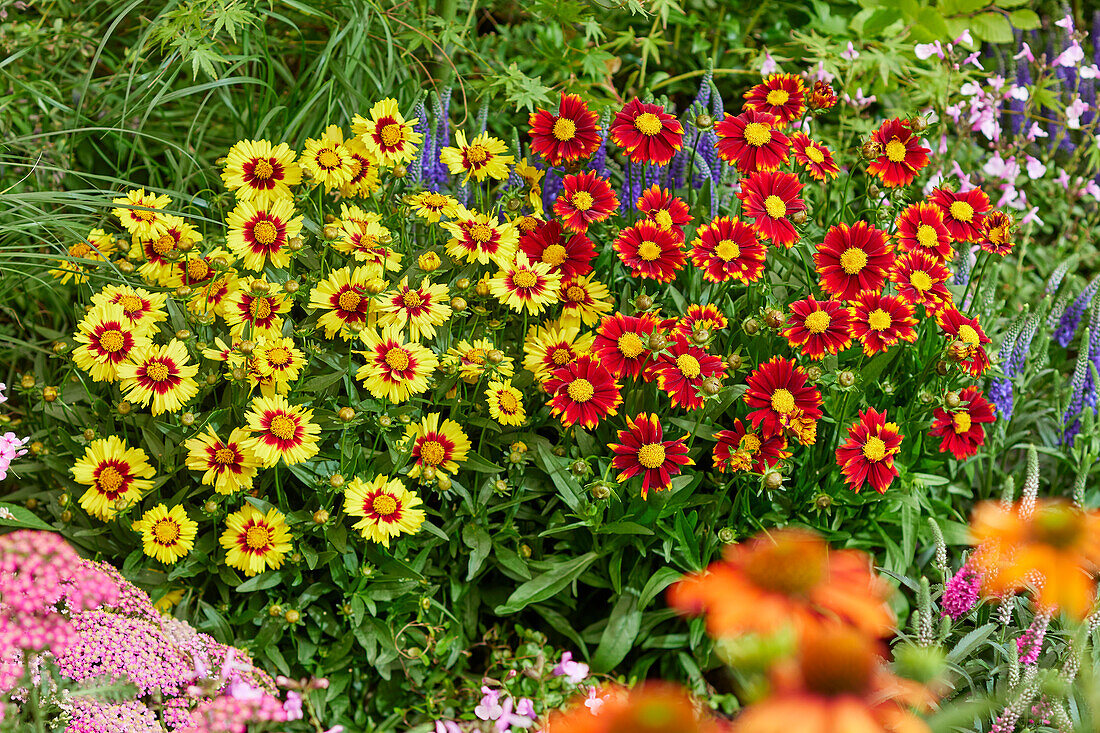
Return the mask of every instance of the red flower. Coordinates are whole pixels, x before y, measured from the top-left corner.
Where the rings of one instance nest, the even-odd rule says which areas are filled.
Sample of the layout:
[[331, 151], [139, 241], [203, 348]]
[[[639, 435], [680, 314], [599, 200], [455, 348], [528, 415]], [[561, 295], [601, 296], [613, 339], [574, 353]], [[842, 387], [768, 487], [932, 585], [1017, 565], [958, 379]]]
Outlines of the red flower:
[[910, 122], [896, 118], [884, 122], [881, 127], [874, 132], [871, 139], [882, 147], [882, 154], [868, 165], [868, 173], [879, 178], [886, 187], [906, 186], [912, 183], [919, 171], [928, 165], [930, 149], [922, 147], [920, 138], [914, 136]]
[[929, 435], [943, 438], [938, 451], [952, 453], [956, 459], [962, 460], [975, 454], [978, 448], [984, 444], [985, 430], [982, 423], [993, 423], [996, 419], [990, 402], [986, 400], [978, 388], [971, 386], [960, 391], [959, 396], [960, 401], [966, 404], [953, 412], [948, 412], [942, 408], [935, 410], [933, 424]]
[[699, 389], [708, 378], [715, 377], [722, 379], [725, 375], [725, 366], [721, 357], [707, 353], [705, 349], [691, 344], [681, 337], [675, 337], [666, 354], [662, 355], [656, 367], [658, 387], [670, 395], [672, 407], [682, 406], [688, 410], [700, 408], [703, 404], [703, 399], [699, 394]]
[[617, 313], [612, 316], [604, 317], [596, 331], [592, 347], [593, 352], [604, 366], [619, 380], [628, 377], [637, 378], [650, 362], [651, 353], [648, 346], [649, 337], [659, 330], [661, 323], [656, 316], [646, 313], [634, 317]]
[[942, 212], [939, 207], [927, 202], [919, 202], [910, 205], [900, 214], [896, 221], [897, 232], [895, 234], [899, 252], [926, 251], [944, 261], [949, 260], [953, 257], [952, 238], [944, 221]]
[[975, 188], [965, 192], [957, 192], [937, 187], [928, 198], [930, 202], [940, 208], [944, 222], [953, 239], [958, 242], [980, 242], [985, 232], [985, 218], [991, 207], [988, 196], [980, 189]]
[[728, 320], [721, 310], [713, 304], [702, 305], [698, 304], [690, 304], [684, 315], [676, 322], [675, 333], [687, 339], [697, 328], [712, 332], [725, 329], [728, 324]]
[[622, 402], [620, 387], [609, 370], [602, 365], [599, 360], [587, 354], [582, 354], [569, 364], [554, 371], [542, 386], [552, 396], [548, 403], [554, 416], [559, 417], [565, 427], [579, 424], [588, 428], [595, 427], [604, 417], [617, 414], [617, 408]]
[[597, 255], [593, 244], [583, 233], [569, 233], [566, 240], [561, 225], [556, 221], [541, 222], [534, 231], [520, 236], [518, 246], [531, 262], [540, 262], [550, 265], [552, 271], [560, 274], [565, 278], [586, 274], [592, 270], [590, 262]]
[[812, 296], [790, 304], [791, 317], [782, 335], [786, 337], [792, 348], [800, 347], [803, 354], [814, 360], [821, 360], [827, 354], [835, 355], [850, 346], [852, 339], [850, 332], [850, 313], [840, 302], [829, 300], [822, 302], [816, 301]]
[[746, 285], [761, 278], [766, 258], [766, 249], [752, 228], [737, 218], [718, 217], [706, 225], [698, 227], [696, 231], [697, 237], [692, 243], [690, 253], [694, 265], [703, 270], [703, 277], [710, 282], [719, 283], [731, 280], [736, 280]]
[[835, 179], [839, 172], [839, 166], [835, 163], [832, 153], [825, 146], [814, 141], [802, 132], [796, 132], [791, 137], [791, 149], [795, 161], [799, 164], [816, 180], [824, 182], [828, 179]]
[[912, 307], [898, 296], [884, 296], [872, 291], [864, 291], [851, 303], [852, 321], [851, 335], [860, 341], [866, 356], [872, 356], [901, 341], [912, 342], [916, 341], [915, 324]]
[[616, 114], [609, 127], [611, 139], [628, 153], [631, 160], [636, 163], [648, 162], [657, 165], [666, 165], [682, 146], [683, 134], [683, 127], [675, 117], [666, 113], [661, 105], [643, 103], [636, 97]]
[[643, 192], [636, 203], [637, 209], [646, 216], [646, 220], [654, 222], [662, 229], [669, 231], [677, 235], [681, 242], [685, 239], [681, 228], [692, 221], [689, 208], [683, 200], [672, 195], [670, 191], [655, 184]]
[[789, 248], [801, 238], [788, 217], [792, 214], [805, 211], [806, 207], [800, 196], [802, 185], [795, 174], [783, 172], [756, 172], [741, 180], [741, 190], [736, 194], [743, 204], [743, 212], [746, 217], [754, 219], [754, 228], [764, 237], [772, 241], [775, 245]]
[[557, 114], [542, 109], [529, 115], [531, 150], [539, 154], [549, 165], [554, 166], [587, 158], [597, 150], [601, 142], [598, 124], [598, 114], [590, 110], [579, 96], [562, 93]]
[[687, 456], [688, 448], [682, 439], [663, 441], [663, 430], [656, 414], [641, 413], [633, 419], [626, 417], [627, 430], [617, 430], [618, 444], [609, 444], [608, 448], [615, 454], [611, 467], [620, 471], [617, 477], [618, 482], [624, 482], [639, 474], [643, 475], [641, 495], [644, 500], [651, 487], [658, 491], [670, 488], [671, 477], [679, 474], [683, 466], [694, 465], [694, 461]]
[[945, 286], [950, 274], [947, 268], [937, 256], [925, 250], [917, 250], [902, 255], [896, 261], [890, 272], [890, 279], [894, 284], [897, 294], [913, 306], [924, 305], [928, 312], [932, 312], [946, 303], [951, 303], [952, 296]]
[[719, 139], [715, 145], [720, 158], [736, 166], [737, 170], [742, 173], [776, 170], [789, 160], [790, 139], [776, 128], [777, 117], [768, 113], [749, 110], [737, 116], [727, 114], [725, 118], [715, 124], [714, 131]]
[[817, 389], [809, 385], [804, 371], [792, 361], [783, 357], [774, 357], [769, 361], [761, 365], [746, 379], [747, 387], [743, 399], [747, 406], [753, 410], [748, 416], [754, 427], [761, 430], [762, 435], [769, 437], [783, 434], [783, 429], [799, 419], [818, 420], [821, 416], [822, 398]]
[[903, 436], [899, 434], [897, 424], [885, 422], [886, 412], [878, 413], [872, 408], [859, 412], [859, 420], [850, 427], [848, 440], [836, 450], [836, 459], [850, 488], [858, 493], [865, 483], [869, 482], [872, 488], [883, 495], [893, 479], [899, 475], [894, 465], [894, 457], [899, 451]]
[[751, 431], [744, 427], [740, 419], [734, 419], [734, 430], [725, 430], [715, 433], [717, 443], [713, 451], [713, 463], [719, 472], [743, 472], [762, 473], [773, 468], [781, 461], [792, 455], [787, 449], [787, 439], [781, 435], [776, 435], [765, 438], [756, 431]]
[[991, 341], [984, 333], [977, 317], [970, 319], [965, 316], [954, 307], [947, 307], [937, 313], [937, 322], [951, 342], [948, 349], [949, 355], [969, 372], [972, 376], [977, 377], [984, 373], [991, 364], [983, 345]]
[[563, 180], [563, 190], [555, 202], [553, 209], [555, 214], [563, 218], [565, 228], [575, 232], [586, 232], [589, 224], [603, 221], [610, 217], [619, 204], [618, 199], [607, 180], [590, 171], [583, 173], [566, 175]]
[[773, 115], [777, 118], [775, 126], [781, 128], [799, 118], [805, 110], [805, 86], [801, 77], [790, 74], [772, 74], [744, 93], [744, 109], [764, 112]]
[[661, 229], [657, 224], [649, 221], [641, 221], [633, 226], [622, 230], [614, 242], [613, 246], [623, 264], [631, 271], [632, 276], [664, 282], [671, 282], [686, 262], [682, 239], [678, 240], [672, 232]]
[[1015, 223], [1013, 217], [1005, 212], [994, 210], [986, 217], [984, 235], [979, 242], [981, 249], [1002, 257], [1010, 253], [1013, 247], [1012, 228]]
[[838, 100], [837, 96], [828, 82], [820, 80], [815, 82], [813, 87], [808, 96], [808, 104], [811, 109], [819, 112], [828, 110], [835, 106]]
[[814, 255], [815, 268], [821, 279], [821, 288], [833, 297], [842, 300], [852, 300], [862, 291], [880, 292], [885, 282], [887, 271], [893, 265], [894, 256], [889, 246], [887, 233], [860, 221], [851, 226], [841, 223], [830, 228]]

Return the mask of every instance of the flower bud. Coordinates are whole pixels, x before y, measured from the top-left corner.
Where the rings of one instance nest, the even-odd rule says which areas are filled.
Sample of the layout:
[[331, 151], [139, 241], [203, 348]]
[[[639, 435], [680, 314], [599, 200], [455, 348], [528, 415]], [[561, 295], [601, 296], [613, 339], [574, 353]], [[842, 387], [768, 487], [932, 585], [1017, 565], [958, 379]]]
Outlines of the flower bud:
[[490, 293], [490, 288], [488, 282], [485, 280], [480, 280], [475, 287], [476, 294], [480, 297], [487, 297]]
[[771, 490], [777, 490], [783, 485], [783, 475], [776, 471], [769, 471], [764, 478], [764, 484], [766, 489]]
[[296, 281], [292, 280], [283, 284], [283, 288], [285, 292], [289, 294], [293, 294], [297, 292], [300, 288], [300, 283]]
[[181, 252], [186, 253], [192, 251], [194, 248], [194, 242], [190, 240], [182, 240], [177, 243], [176, 248]]
[[30, 374], [24, 374], [21, 380], [21, 385], [23, 389], [33, 389], [36, 385], [36, 379], [34, 375]]
[[710, 114], [702, 113], [697, 115], [694, 123], [696, 128], [703, 131], [708, 130], [714, 125], [714, 119]]
[[471, 284], [469, 278], [464, 277], [458, 279], [455, 283], [455, 287], [461, 290], [465, 290], [469, 288]]
[[421, 479], [425, 482], [431, 482], [435, 480], [437, 472], [433, 466], [428, 465], [421, 468]]
[[63, 523], [68, 523], [72, 521], [73, 515], [71, 511], [66, 509], [61, 512], [59, 517]]
[[192, 295], [193, 291], [191, 287], [186, 285], [182, 285], [177, 287], [174, 293], [177, 298], [184, 299], [188, 298]]
[[33, 511], [37, 509], [39, 505], [38, 499], [32, 497], [25, 500], [24, 505], [26, 509]]
[[786, 318], [784, 313], [774, 308], [770, 308], [765, 311], [764, 317], [766, 325], [770, 328], [777, 329], [784, 325]]
[[922, 403], [927, 404], [931, 403], [933, 401], [934, 397], [932, 393], [925, 389], [921, 389], [918, 393], [918, 398]]
[[209, 374], [205, 377], [205, 381], [207, 385], [212, 386], [216, 385], [220, 379], [218, 374], [214, 373]]
[[961, 401], [959, 393], [954, 391], [948, 391], [944, 397], [944, 402], [947, 407], [956, 408], [961, 404]]
[[284, 610], [280, 604], [274, 604], [269, 607], [269, 616], [273, 617], [278, 617], [283, 615]]
[[240, 367], [236, 367], [231, 372], [231, 378], [235, 381], [244, 381], [247, 377], [247, 373], [245, 369]]
[[192, 338], [193, 334], [190, 330], [186, 329], [180, 329], [175, 334], [176, 339], [183, 341]]
[[661, 333], [657, 332], [653, 332], [649, 337], [647, 341], [647, 347], [652, 351], [660, 351], [667, 347], [667, 341]]
[[725, 544], [733, 544], [736, 540], [736, 533], [731, 527], [724, 527], [719, 529], [717, 534], [719, 541]]
[[134, 264], [128, 261], [123, 261], [119, 262], [117, 266], [120, 272], [127, 275], [132, 274], [136, 269]]
[[393, 426], [393, 422], [392, 418], [388, 415], [379, 415], [378, 418], [378, 424], [382, 427], [387, 429]]
[[523, 558], [527, 559], [532, 556], [532, 549], [526, 544], [521, 544], [519, 547], [519, 553]]
[[943, 360], [937, 362], [935, 369], [938, 375], [942, 376], [946, 376], [949, 372], [949, 366], [947, 362]]
[[387, 284], [384, 280], [378, 278], [374, 278], [367, 282], [364, 289], [371, 295], [378, 295], [386, 290]]
[[874, 140], [867, 140], [862, 144], [860, 151], [863, 158], [868, 161], [875, 160], [883, 155], [883, 146], [878, 142]]
[[894, 385], [889, 381], [884, 381], [880, 383], [880, 387], [884, 394], [888, 395], [892, 395], [895, 390]]
[[840, 372], [837, 379], [838, 383], [841, 387], [850, 387], [854, 385], [856, 380], [855, 374], [849, 370], [845, 370]]
[[703, 346], [707, 344], [711, 338], [711, 334], [709, 330], [705, 328], [698, 328], [700, 329], [692, 331], [691, 340], [695, 345]]
[[419, 256], [417, 262], [420, 269], [427, 273], [433, 272], [439, 268], [442, 264], [441, 259], [438, 254], [433, 251], [428, 251]]
[[270, 284], [263, 280], [257, 279], [251, 281], [249, 286], [252, 293], [262, 295], [270, 293], [271, 288]]
[[356, 416], [356, 412], [352, 407], [345, 406], [338, 411], [338, 416], [341, 421], [346, 423], [352, 421]]
[[336, 240], [340, 235], [340, 228], [333, 225], [326, 225], [323, 229], [323, 235], [326, 240]]
[[797, 226], [804, 225], [808, 219], [808, 215], [806, 210], [801, 210], [792, 213], [789, 218], [791, 222]]
[[505, 356], [503, 352], [497, 349], [492, 349], [487, 352], [486, 359], [490, 364], [498, 365], [504, 360]]
[[410, 424], [411, 420], [411, 416], [406, 413], [399, 415], [399, 422], [406, 425]]
[[755, 318], [749, 317], [744, 320], [742, 326], [744, 332], [750, 336], [759, 333], [761, 327], [759, 322]]
[[815, 382], [821, 378], [823, 374], [821, 367], [815, 364], [813, 364], [806, 369], [806, 375], [810, 382]]
[[289, 239], [287, 243], [288, 247], [291, 251], [301, 251], [304, 247], [304, 241], [302, 237], [298, 236]]
[[185, 426], [189, 427], [195, 424], [196, 418], [193, 412], [188, 411], [183, 413], [180, 417], [180, 422]]
[[517, 464], [521, 463], [524, 459], [523, 454], [515, 451], [511, 451], [508, 456], [508, 460], [510, 463]]
[[286, 611], [284, 617], [287, 623], [293, 624], [299, 622], [301, 618], [301, 616], [299, 612], [293, 609], [291, 609]]
[[204, 511], [209, 514], [217, 513], [219, 507], [217, 502], [213, 500], [209, 500], [204, 503], [203, 508]]
[[54, 402], [57, 398], [58, 395], [56, 387], [48, 386], [43, 389], [43, 397], [44, 401], [50, 403]]
[[302, 563], [304, 559], [303, 555], [299, 552], [295, 552], [290, 555], [289, 561], [293, 564], [298, 564]]
[[117, 410], [119, 414], [124, 416], [129, 414], [132, 410], [132, 404], [128, 401], [124, 400], [119, 402], [117, 406]]
[[525, 453], [528, 451], [528, 447], [521, 441], [516, 441], [510, 445], [510, 450], [520, 453]]
[[830, 495], [823, 493], [816, 494], [813, 499], [813, 505], [816, 510], [821, 511], [828, 509], [833, 505], [833, 499]]
[[653, 306], [653, 297], [643, 293], [638, 295], [634, 300], [634, 305], [637, 310], [641, 311], [645, 311]]
[[449, 491], [452, 487], [452, 479], [445, 474], [439, 474], [437, 477], [436, 483], [439, 490], [444, 491]]
[[715, 396], [722, 390], [722, 381], [716, 376], [710, 376], [702, 382], [701, 389], [703, 393], [709, 396]]
[[30, 444], [29, 449], [31, 454], [36, 456], [48, 454], [48, 451], [45, 445], [40, 441], [35, 441]]
[[918, 133], [922, 132], [929, 127], [928, 120], [922, 115], [914, 116], [910, 121], [910, 128], [913, 132]]
[[62, 354], [68, 348], [66, 343], [62, 341], [58, 341], [53, 344], [52, 349], [55, 354]]
[[507, 481], [503, 479], [499, 479], [494, 484], [494, 490], [498, 493], [503, 494], [507, 493], [509, 489], [509, 485]]
[[602, 501], [608, 499], [612, 493], [610, 488], [605, 482], [597, 482], [592, 487], [591, 492], [594, 499]]
[[406, 166], [402, 164], [396, 164], [391, 170], [391, 174], [396, 178], [402, 179], [406, 177], [408, 172]]
[[519, 211], [523, 203], [520, 199], [514, 198], [509, 200], [506, 204], [506, 209], [513, 213]]
[[312, 518], [314, 523], [318, 525], [323, 525], [329, 520], [330, 516], [329, 512], [323, 508], [314, 512]]
[[334, 489], [339, 489], [344, 485], [345, 481], [344, 477], [338, 473], [332, 475], [329, 480], [329, 486]]
[[744, 364], [743, 357], [739, 354], [732, 354], [726, 358], [726, 364], [731, 370], [736, 371], [742, 368]]
[[89, 441], [93, 440], [96, 434], [95, 431], [90, 428], [83, 431], [83, 436], [84, 440]]

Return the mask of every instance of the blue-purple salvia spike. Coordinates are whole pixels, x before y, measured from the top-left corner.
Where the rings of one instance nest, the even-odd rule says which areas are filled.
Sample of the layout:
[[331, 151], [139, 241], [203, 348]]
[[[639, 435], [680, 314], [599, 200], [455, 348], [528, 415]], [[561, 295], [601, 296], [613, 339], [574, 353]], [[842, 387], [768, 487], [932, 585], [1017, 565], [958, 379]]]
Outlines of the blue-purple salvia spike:
[[[1064, 444], [1072, 446], [1073, 439], [1080, 427], [1078, 418], [1083, 406], [1084, 393], [1089, 363], [1087, 346], [1079, 351], [1070, 387], [1070, 399], [1063, 417], [1063, 423], [1065, 427], [1063, 438]], [[1083, 346], [1088, 337], [1088, 328], [1082, 341]]]
[[1065, 311], [1062, 315], [1053, 338], [1063, 347], [1067, 347], [1073, 339], [1082, 318], [1092, 301], [1097, 291], [1100, 287], [1100, 276], [1096, 276]]

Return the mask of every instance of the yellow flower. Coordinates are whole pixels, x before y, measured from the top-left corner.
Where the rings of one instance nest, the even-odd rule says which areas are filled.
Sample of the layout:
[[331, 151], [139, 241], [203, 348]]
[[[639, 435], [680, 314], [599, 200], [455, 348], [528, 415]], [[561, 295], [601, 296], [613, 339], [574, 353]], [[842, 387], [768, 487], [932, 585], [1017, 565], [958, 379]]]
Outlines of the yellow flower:
[[136, 502], [144, 492], [152, 488], [155, 471], [148, 461], [148, 457], [142, 449], [130, 448], [116, 436], [110, 436], [104, 439], [93, 440], [87, 447], [84, 456], [76, 462], [71, 470], [76, 482], [90, 486], [79, 501], [81, 507], [90, 515], [108, 522], [121, 510]]
[[119, 206], [111, 211], [119, 220], [121, 224], [133, 237], [148, 238], [155, 238], [167, 231], [166, 215], [162, 212], [172, 201], [168, 195], [157, 195], [145, 192], [144, 188], [128, 191], [125, 197], [112, 199]]
[[407, 202], [412, 208], [415, 214], [429, 223], [438, 223], [442, 216], [453, 217], [459, 205], [458, 200], [450, 196], [433, 191], [424, 191], [407, 198]]
[[228, 230], [227, 245], [248, 270], [261, 271], [267, 266], [284, 269], [290, 262], [289, 239], [298, 236], [302, 229], [303, 217], [294, 215], [293, 201], [288, 199], [280, 199], [259, 207], [250, 201], [240, 201], [227, 218]]
[[557, 272], [553, 272], [551, 266], [542, 262], [530, 262], [526, 254], [519, 251], [513, 264], [500, 270], [495, 277], [489, 280], [490, 292], [503, 304], [512, 310], [519, 312], [525, 311], [537, 315], [549, 304], [556, 301], [562, 278]]
[[118, 377], [126, 398], [143, 406], [151, 404], [151, 412], [154, 416], [166, 412], [177, 412], [198, 393], [198, 386], [193, 377], [198, 373], [198, 365], [189, 364], [189, 355], [183, 342], [174, 339], [162, 346], [148, 345], [135, 349], [128, 361], [118, 365]]
[[227, 527], [220, 539], [221, 546], [227, 551], [226, 564], [244, 572], [246, 576], [254, 576], [269, 568], [274, 569], [281, 567], [284, 557], [291, 550], [290, 535], [283, 514], [273, 507], [265, 514], [247, 502], [240, 510], [228, 516], [226, 522]]
[[249, 380], [252, 385], [261, 385], [264, 396], [270, 396], [276, 393], [284, 394], [288, 391], [290, 382], [297, 381], [305, 364], [305, 354], [296, 348], [293, 339], [289, 337], [273, 336], [275, 337], [262, 337], [257, 341], [253, 351], [250, 366]]
[[230, 292], [226, 298], [222, 316], [231, 329], [232, 336], [236, 338], [246, 338], [255, 338], [279, 335], [282, 329], [283, 320], [278, 314], [290, 311], [291, 305], [283, 296], [278, 285], [262, 281], [261, 290], [237, 291]]
[[187, 467], [191, 470], [204, 472], [201, 481], [203, 485], [213, 486], [217, 493], [227, 495], [251, 488], [257, 471], [261, 464], [248, 443], [250, 432], [241, 428], [234, 428], [230, 434], [229, 439], [223, 442], [217, 435], [212, 428], [208, 427], [206, 432], [185, 441], [183, 446], [189, 451], [186, 460]]
[[289, 186], [300, 184], [303, 172], [295, 160], [295, 154], [285, 142], [274, 147], [266, 140], [244, 140], [233, 145], [227, 156], [222, 178], [227, 189], [234, 192], [238, 200], [251, 202], [260, 207], [280, 199], [289, 199], [292, 195]]
[[514, 162], [514, 156], [506, 155], [507, 147], [503, 141], [490, 136], [484, 131], [468, 143], [465, 133], [460, 130], [455, 133], [457, 147], [443, 147], [440, 153], [440, 160], [452, 174], [466, 173], [464, 183], [472, 176], [479, 182], [488, 177], [501, 180], [508, 178], [508, 166]]
[[163, 230], [151, 237], [134, 236], [129, 255], [132, 260], [144, 259], [137, 272], [147, 281], [165, 287], [176, 287], [181, 283], [177, 260], [189, 246], [193, 247], [202, 241], [201, 234], [181, 217], [169, 215], [163, 215]]
[[550, 321], [540, 326], [532, 326], [529, 330], [524, 343], [524, 357], [523, 366], [534, 374], [537, 381], [542, 382], [549, 378], [553, 371], [572, 362], [579, 356], [590, 352], [595, 338], [593, 334], [580, 335], [580, 325], [565, 326], [558, 321]]
[[404, 449], [411, 447], [413, 464], [408, 473], [409, 478], [419, 478], [424, 467], [431, 467], [437, 472], [452, 474], [458, 471], [458, 464], [464, 460], [471, 447], [470, 441], [457, 422], [449, 419], [440, 422], [440, 414], [434, 413], [423, 417], [419, 423], [408, 425], [403, 443]]
[[177, 505], [169, 509], [163, 504], [159, 504], [144, 513], [142, 519], [133, 523], [131, 528], [141, 533], [144, 553], [164, 564], [173, 564], [186, 555], [192, 550], [197, 532], [197, 523], [188, 517], [183, 508]]
[[311, 290], [309, 308], [324, 311], [317, 322], [318, 327], [323, 328], [327, 339], [331, 338], [338, 333], [343, 340], [349, 341], [355, 338], [355, 333], [367, 325], [370, 312], [370, 297], [366, 287], [374, 278], [367, 267], [358, 267], [353, 270], [349, 267], [344, 267], [331, 273], [328, 277]]
[[184, 591], [181, 587], [169, 590], [161, 598], [154, 602], [154, 608], [163, 614], [169, 614], [172, 608], [180, 602], [184, 596]]
[[488, 372], [506, 378], [511, 378], [514, 373], [514, 363], [511, 357], [504, 356], [498, 364], [487, 364], [489, 352], [496, 350], [492, 342], [486, 339], [476, 339], [471, 342], [463, 339], [443, 355], [443, 363], [451, 368], [456, 369], [463, 381], [474, 385], [484, 373]]
[[114, 236], [105, 232], [101, 229], [92, 229], [84, 240], [78, 242], [70, 247], [66, 258], [58, 260], [58, 266], [50, 271], [50, 275], [64, 284], [72, 280], [76, 285], [87, 281], [87, 268], [91, 265], [75, 260], [89, 260], [97, 262], [105, 262], [110, 254], [114, 253], [117, 248], [117, 242]]
[[486, 265], [491, 261], [501, 267], [507, 266], [514, 258], [519, 237], [518, 231], [510, 222], [500, 223], [495, 215], [476, 212], [459, 205], [454, 215], [454, 221], [441, 222], [441, 226], [452, 236], [446, 244], [447, 254], [456, 259], [465, 258], [467, 262], [478, 262]]
[[594, 279], [594, 274], [573, 277], [562, 281], [559, 294], [563, 306], [560, 321], [563, 325], [578, 325], [583, 322], [587, 326], [593, 326], [606, 314], [610, 313], [613, 308], [611, 296], [606, 286], [602, 283]]
[[519, 425], [525, 420], [526, 416], [522, 400], [522, 394], [519, 390], [507, 383], [498, 381], [490, 381], [485, 393], [491, 417], [502, 425]]
[[382, 165], [391, 166], [412, 161], [424, 137], [413, 129], [420, 119], [405, 120], [399, 111], [396, 100], [388, 98], [376, 103], [370, 111], [370, 119], [357, 114], [352, 120], [352, 130]]
[[305, 148], [301, 158], [302, 164], [312, 179], [323, 184], [327, 192], [350, 183], [359, 169], [359, 164], [344, 145], [343, 131], [337, 125], [329, 125], [320, 139], [306, 139]]
[[399, 328], [391, 325], [383, 329], [381, 335], [373, 329], [363, 330], [361, 337], [368, 350], [354, 352], [365, 357], [368, 363], [358, 369], [356, 376], [374, 397], [396, 403], [404, 402], [414, 394], [422, 393], [428, 389], [430, 377], [438, 365], [438, 359], [430, 350], [416, 343], [405, 343]]
[[235, 270], [228, 270], [222, 275], [194, 288], [194, 292], [188, 303], [188, 310], [196, 315], [203, 315], [211, 313], [225, 317], [226, 307], [232, 297], [240, 290], [241, 282], [237, 275]]
[[153, 293], [144, 289], [131, 287], [126, 285], [111, 285], [92, 296], [92, 303], [96, 305], [117, 304], [122, 310], [128, 325], [135, 333], [145, 336], [152, 336], [156, 330], [154, 325], [167, 319], [167, 312], [164, 310], [167, 298], [167, 293]]
[[292, 405], [281, 395], [270, 397], [257, 397], [253, 399], [249, 410], [245, 415], [248, 427], [254, 435], [243, 444], [252, 450], [266, 468], [273, 466], [281, 459], [288, 465], [300, 463], [313, 457], [318, 453], [317, 437], [320, 433], [320, 427], [312, 422], [313, 415], [312, 410]]
[[126, 362], [134, 352], [152, 344], [147, 336], [135, 332], [120, 305], [109, 303], [94, 305], [92, 309], [81, 321], [74, 338], [80, 345], [73, 351], [73, 360], [77, 367], [91, 375], [94, 381], [115, 382], [118, 378], [118, 367]]
[[399, 330], [408, 328], [411, 339], [418, 340], [422, 338], [430, 340], [435, 338], [435, 327], [444, 324], [452, 315], [452, 309], [449, 304], [447, 286], [440, 284], [433, 284], [427, 279], [422, 280], [419, 287], [411, 288], [408, 284], [408, 278], [403, 278], [396, 288], [383, 294], [377, 307], [381, 314], [378, 323], [382, 326], [396, 325]]
[[388, 548], [391, 539], [401, 534], [414, 534], [419, 530], [425, 518], [424, 510], [417, 507], [422, 503], [420, 498], [405, 488], [401, 481], [380, 474], [368, 483], [356, 478], [347, 484], [344, 491], [346, 515], [362, 518], [352, 526], [361, 532], [363, 537]]
[[349, 181], [340, 186], [340, 195], [346, 197], [367, 197], [380, 188], [379, 175], [379, 162], [377, 158], [358, 137], [347, 140], [344, 145], [351, 158], [353, 174]]

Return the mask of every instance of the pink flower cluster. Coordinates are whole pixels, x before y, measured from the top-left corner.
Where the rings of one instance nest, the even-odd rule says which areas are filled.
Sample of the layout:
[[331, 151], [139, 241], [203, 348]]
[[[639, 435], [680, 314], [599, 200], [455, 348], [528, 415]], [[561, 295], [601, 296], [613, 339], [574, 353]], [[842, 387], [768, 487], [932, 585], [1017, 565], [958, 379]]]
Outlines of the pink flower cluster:
[[[14, 433], [10, 431], [0, 435], [0, 481], [5, 480], [10, 466], [13, 461], [28, 451], [22, 447], [30, 439], [26, 437], [20, 438]], [[6, 385], [0, 382], [0, 404], [6, 402], [7, 398], [3, 393], [6, 389]]]
[[978, 601], [981, 582], [980, 576], [967, 562], [946, 582], [941, 602], [943, 615], [958, 620], [966, 616]]

